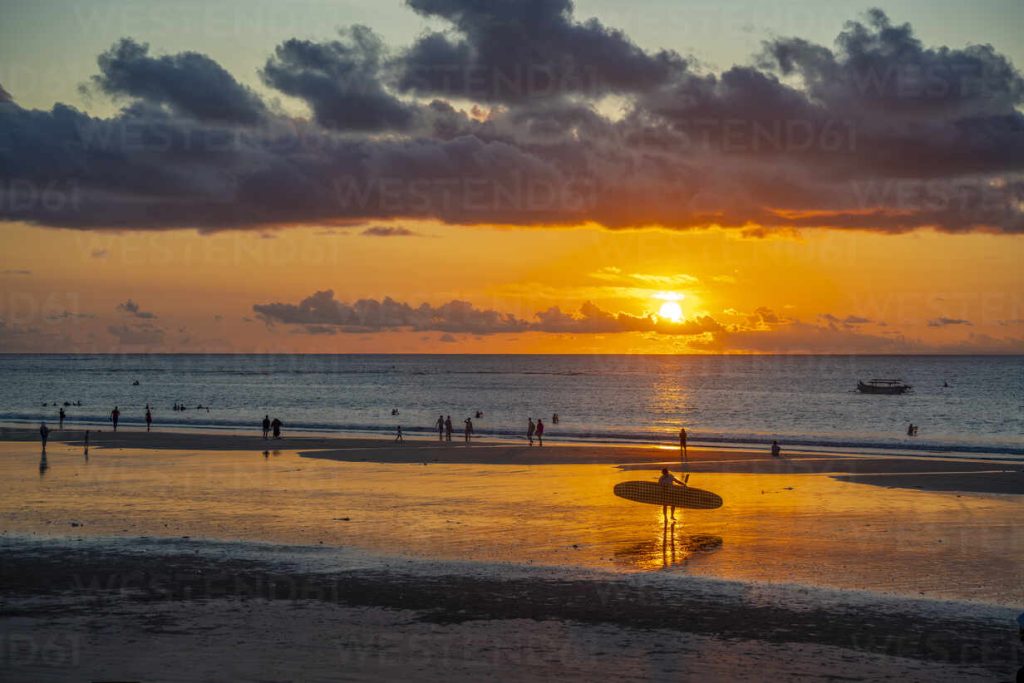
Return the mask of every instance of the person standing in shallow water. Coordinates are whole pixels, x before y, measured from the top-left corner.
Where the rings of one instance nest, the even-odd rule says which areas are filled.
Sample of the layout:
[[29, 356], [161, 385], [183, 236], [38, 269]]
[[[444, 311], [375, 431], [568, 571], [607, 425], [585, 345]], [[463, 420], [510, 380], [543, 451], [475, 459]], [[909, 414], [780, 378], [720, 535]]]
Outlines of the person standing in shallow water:
[[685, 427], [681, 427], [679, 435], [680, 447], [681, 454], [684, 458], [688, 458], [687, 445], [687, 438], [688, 436]]
[[59, 429], [63, 429], [63, 426], [66, 415], [65, 411], [62, 406], [59, 411]]
[[116, 432], [117, 430], [120, 412], [116, 405], [110, 415], [113, 426], [113, 431]]
[[145, 416], [146, 427], [147, 432], [151, 432], [152, 416], [151, 409], [147, 406]]
[[264, 440], [268, 439], [271, 425], [271, 422], [268, 415], [265, 416], [262, 422], [262, 435]]
[[274, 439], [281, 439], [281, 429], [283, 424], [278, 418], [274, 418], [271, 424]]
[[771, 451], [772, 457], [780, 457], [781, 452], [781, 448], [777, 440], [774, 440], [771, 447]]
[[448, 415], [444, 422], [445, 436], [447, 442], [451, 442], [452, 438], [452, 434], [453, 428], [451, 417], [452, 416]]
[[436, 425], [438, 432], [439, 437], [439, 441], [444, 441], [445, 424], [444, 415], [439, 415]]
[[543, 441], [544, 425], [541, 419], [539, 417], [536, 424], [535, 434], [538, 440], [538, 444], [541, 448], [543, 445]]
[[465, 443], [468, 445], [470, 443], [471, 437], [473, 433], [473, 426], [471, 418], [466, 418], [464, 422], [465, 423], [464, 434]]
[[528, 438], [529, 444], [532, 448], [533, 444], [534, 435], [536, 430], [536, 426], [532, 419], [533, 418], [528, 418], [527, 436]]

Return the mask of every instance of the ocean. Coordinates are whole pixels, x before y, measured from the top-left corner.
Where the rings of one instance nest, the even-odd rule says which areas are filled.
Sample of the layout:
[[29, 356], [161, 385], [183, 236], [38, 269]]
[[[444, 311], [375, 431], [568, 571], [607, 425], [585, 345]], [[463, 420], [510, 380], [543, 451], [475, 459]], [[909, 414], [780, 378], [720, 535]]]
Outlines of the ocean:
[[[143, 425], [144, 405], [152, 405], [156, 428], [214, 428], [258, 431], [264, 413], [281, 419], [288, 431], [393, 434], [399, 424], [407, 436], [432, 435], [438, 414], [450, 415], [458, 434], [466, 417], [473, 417], [476, 435], [496, 438], [523, 439], [527, 418], [543, 418], [549, 442], [676, 443], [680, 425], [688, 428], [690, 443], [763, 447], [778, 438], [784, 449], [946, 453], [964, 455], [1024, 456], [1024, 357], [905, 356], [353, 355], [0, 355], [0, 421], [6, 423], [57, 422], [58, 405], [68, 401], [66, 426], [102, 428], [116, 404], [124, 425]], [[855, 391], [858, 379], [900, 378], [915, 387], [903, 396], [862, 395]], [[905, 436], [910, 422], [920, 426], [918, 437]], [[172, 411], [175, 402], [188, 406], [186, 411]]]

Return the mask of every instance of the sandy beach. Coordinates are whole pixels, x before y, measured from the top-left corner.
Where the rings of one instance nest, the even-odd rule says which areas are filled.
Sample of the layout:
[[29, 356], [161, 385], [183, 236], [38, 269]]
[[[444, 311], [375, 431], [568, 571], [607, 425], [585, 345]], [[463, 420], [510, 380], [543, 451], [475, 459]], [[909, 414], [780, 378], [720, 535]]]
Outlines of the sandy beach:
[[6, 670], [36, 680], [128, 679], [149, 680], [321, 680], [395, 677], [412, 670], [421, 678], [470, 680], [481, 676], [587, 678], [599, 673], [629, 679], [715, 680], [898, 676], [907, 680], [1008, 680], [1021, 662], [1014, 619], [1024, 599], [1024, 535], [1019, 524], [1024, 465], [1008, 460], [797, 454], [774, 460], [768, 453], [728, 449], [689, 449], [690, 483], [720, 494], [726, 503], [719, 511], [679, 510], [674, 524], [663, 524], [660, 507], [629, 503], [610, 494], [617, 481], [655, 478], [661, 466], [680, 467], [678, 449], [637, 447], [438, 442], [304, 436], [272, 440], [232, 433], [92, 432], [87, 455], [79, 432], [54, 432], [43, 473], [35, 430], [9, 428], [0, 432], [0, 502]]

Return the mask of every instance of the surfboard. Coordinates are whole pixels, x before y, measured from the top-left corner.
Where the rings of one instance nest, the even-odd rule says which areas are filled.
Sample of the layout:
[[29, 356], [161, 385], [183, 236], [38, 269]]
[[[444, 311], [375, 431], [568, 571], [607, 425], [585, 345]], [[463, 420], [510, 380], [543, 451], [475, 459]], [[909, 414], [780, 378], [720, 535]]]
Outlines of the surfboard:
[[669, 486], [649, 481], [627, 481], [615, 485], [612, 492], [617, 496], [635, 502], [657, 505], [696, 509], [715, 509], [723, 506], [723, 499], [718, 495], [712, 492], [692, 487]]

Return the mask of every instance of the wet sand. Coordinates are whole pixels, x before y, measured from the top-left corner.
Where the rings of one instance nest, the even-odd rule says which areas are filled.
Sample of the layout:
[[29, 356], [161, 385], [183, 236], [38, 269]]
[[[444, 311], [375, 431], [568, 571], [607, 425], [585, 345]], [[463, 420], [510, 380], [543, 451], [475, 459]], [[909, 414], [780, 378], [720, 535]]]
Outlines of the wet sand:
[[206, 543], [138, 541], [129, 548], [102, 542], [59, 543], [0, 539], [0, 550], [9, 560], [0, 565], [0, 590], [5, 606], [0, 627], [15, 646], [5, 664], [8, 673], [41, 681], [91, 680], [407, 680], [412, 679], [472, 681], [493, 677], [522, 680], [826, 680], [982, 681], [1008, 679], [1018, 665], [1012, 610], [923, 601], [888, 600], [843, 593], [816, 594], [791, 588], [762, 589], [726, 582], [665, 582], [657, 574], [623, 579], [539, 571], [516, 575], [407, 564], [392, 568], [307, 571], [288, 547], [268, 547], [237, 560], [229, 549]]
[[[41, 681], [85, 678], [303, 680], [405, 676], [479, 680], [482, 676], [710, 680], [896, 676], [909, 680], [1007, 680], [1018, 665], [1013, 616], [1024, 601], [1024, 535], [1020, 523], [1021, 465], [997, 461], [802, 454], [775, 460], [764, 453], [690, 448], [691, 482], [724, 496], [720, 511], [679, 511], [675, 525], [662, 524], [661, 508], [627, 503], [609, 493], [617, 481], [652, 478], [663, 464], [678, 463], [678, 449], [579, 446], [439, 445], [435, 442], [297, 437], [271, 442], [240, 434], [93, 433], [87, 459], [76, 434], [55, 433], [41, 474], [38, 442], [30, 430], [5, 430], [0, 436], [0, 588], [5, 600], [0, 625], [6, 643], [38, 645], [36, 654], [12, 650], [3, 666]], [[75, 666], [47, 666], [44, 644], [56, 652], [77, 652]], [[126, 650], [165, 653], [156, 666], [141, 654], [125, 656]], [[287, 600], [265, 593], [275, 585], [292, 586]]]

